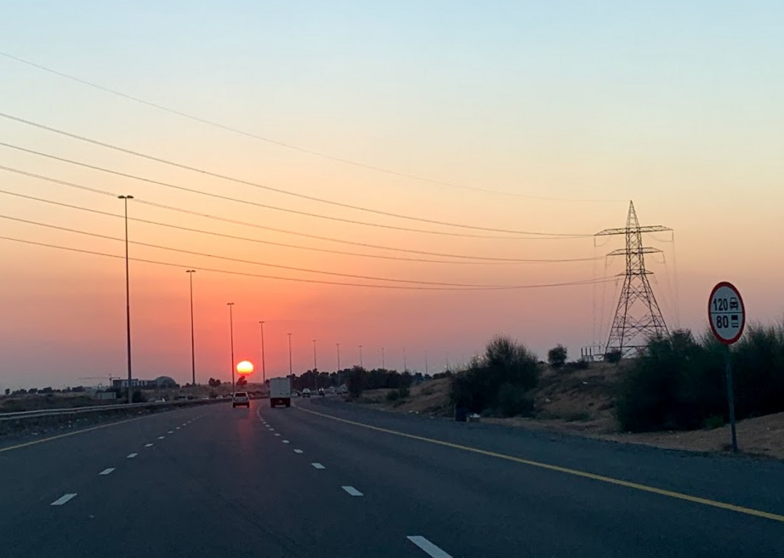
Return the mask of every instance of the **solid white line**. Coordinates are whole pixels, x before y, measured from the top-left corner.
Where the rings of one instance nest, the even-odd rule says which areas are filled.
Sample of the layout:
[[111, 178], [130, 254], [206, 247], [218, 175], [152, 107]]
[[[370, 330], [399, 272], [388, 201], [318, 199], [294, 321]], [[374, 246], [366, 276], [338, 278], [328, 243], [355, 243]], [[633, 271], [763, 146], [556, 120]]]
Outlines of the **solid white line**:
[[291, 442], [288, 440], [283, 440], [284, 445], [285, 444], [289, 444]]
[[127, 454], [127, 459], [131, 459], [135, 458], [138, 454], [139, 453], [132, 453], [128, 455]]
[[108, 468], [99, 473], [99, 475], [105, 476], [110, 474], [116, 469], [112, 468]]
[[153, 443], [149, 443], [147, 444], [143, 447], [148, 448], [153, 446]]
[[351, 486], [342, 486], [342, 489], [346, 491], [349, 495], [356, 497], [360, 497], [364, 495], [363, 494]]
[[293, 451], [298, 454], [302, 454], [304, 453], [303, 450], [299, 449], [294, 449]]
[[326, 467], [321, 464], [316, 462], [311, 464], [315, 469], [321, 470], [326, 469], [324, 468]]
[[407, 539], [409, 540], [433, 558], [452, 558], [452, 556], [447, 553], [429, 541], [429, 540], [422, 536], [408, 536]]
[[52, 506], [61, 506], [68, 502], [69, 501], [77, 495], [76, 493], [69, 493], [64, 495], [50, 504]]
[[165, 436], [159, 436], [158, 439], [161, 440], [165, 439]]

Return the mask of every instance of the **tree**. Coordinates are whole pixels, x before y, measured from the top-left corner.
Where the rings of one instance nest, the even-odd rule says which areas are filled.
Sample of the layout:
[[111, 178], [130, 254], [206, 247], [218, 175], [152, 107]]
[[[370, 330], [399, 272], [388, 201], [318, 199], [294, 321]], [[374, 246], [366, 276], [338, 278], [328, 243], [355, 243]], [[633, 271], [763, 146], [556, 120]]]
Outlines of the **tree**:
[[550, 365], [554, 368], [558, 369], [563, 367], [567, 359], [567, 349], [560, 344], [548, 351], [548, 361]]
[[5, 394], [7, 397], [10, 393], [12, 391], [8, 388], [6, 388], [5, 390]]
[[246, 380], [245, 376], [240, 376], [236, 382], [236, 386], [239, 387], [243, 387], [247, 385], [247, 378]]
[[367, 374], [363, 367], [355, 366], [351, 370], [348, 379], [348, 387], [349, 393], [352, 398], [358, 398], [361, 394], [364, 388], [364, 381]]

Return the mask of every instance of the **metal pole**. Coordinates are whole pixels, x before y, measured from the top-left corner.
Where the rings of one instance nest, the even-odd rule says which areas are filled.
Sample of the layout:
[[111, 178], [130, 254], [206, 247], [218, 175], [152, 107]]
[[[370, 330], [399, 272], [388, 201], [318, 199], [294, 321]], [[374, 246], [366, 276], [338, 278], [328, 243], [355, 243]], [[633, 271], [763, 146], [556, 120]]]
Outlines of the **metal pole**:
[[425, 364], [426, 374], [429, 374], [428, 359], [428, 352], [426, 349], [424, 352], [425, 360]]
[[122, 199], [124, 203], [125, 239], [125, 249], [126, 255], [125, 259], [126, 269], [126, 318], [127, 340], [127, 367], [128, 383], [127, 400], [128, 404], [132, 404], [132, 364], [131, 341], [130, 304], [129, 260], [129, 246], [128, 223], [128, 199], [135, 199], [130, 195], [122, 195], [117, 198]]
[[230, 314], [230, 332], [231, 354], [231, 366], [232, 388], [232, 393], [236, 392], [235, 391], [235, 374], [234, 351], [233, 328], [233, 307], [234, 303], [232, 302], [226, 304], [229, 306]]
[[408, 371], [407, 370], [407, 357], [406, 350], [404, 347], [403, 352], [403, 356], [404, 372]]
[[317, 360], [316, 345], [316, 341], [314, 338], [313, 342], [313, 346], [314, 366], [313, 370], [314, 374], [314, 386], [316, 391], [318, 391], [318, 377]]
[[385, 351], [384, 347], [381, 347], [381, 368], [385, 370]]
[[336, 343], [337, 357], [337, 369], [338, 373], [341, 369], [340, 362], [340, 343]]
[[292, 333], [288, 333], [288, 339], [289, 359], [289, 366], [290, 376], [293, 374], [292, 361], [291, 337]]
[[734, 399], [734, 389], [731, 362], [731, 355], [729, 345], [725, 345], [725, 372], [727, 387], [727, 392], [729, 409], [729, 413], [731, 432], [731, 440], [733, 452], [738, 452], [738, 448], [736, 430], [736, 423]]
[[196, 386], [195, 367], [195, 345], [194, 322], [193, 292], [193, 274], [197, 271], [192, 269], [185, 272], [189, 274], [190, 290], [190, 308], [191, 330], [191, 341], [192, 363], [192, 386]]
[[360, 367], [363, 368], [364, 368], [363, 361], [363, 355], [362, 350], [363, 346], [359, 344]]
[[261, 341], [262, 370], [263, 374], [263, 384], [266, 384], [266, 376], [265, 353], [264, 330], [264, 325], [265, 321], [260, 321]]

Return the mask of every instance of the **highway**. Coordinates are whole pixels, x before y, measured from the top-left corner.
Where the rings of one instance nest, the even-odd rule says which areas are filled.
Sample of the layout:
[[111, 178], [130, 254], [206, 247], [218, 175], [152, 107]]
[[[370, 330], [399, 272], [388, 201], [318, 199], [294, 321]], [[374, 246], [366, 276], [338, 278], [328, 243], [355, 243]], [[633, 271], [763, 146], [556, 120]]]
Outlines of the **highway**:
[[52, 440], [37, 440], [30, 445], [0, 447], [0, 556], [7, 557], [315, 557], [477, 558], [482, 557], [697, 557], [784, 556], [784, 464], [775, 461], [690, 454], [544, 434], [492, 425], [461, 423], [364, 409], [331, 398], [294, 401], [295, 407], [270, 409], [266, 400], [253, 400], [251, 409], [214, 405], [156, 414]]

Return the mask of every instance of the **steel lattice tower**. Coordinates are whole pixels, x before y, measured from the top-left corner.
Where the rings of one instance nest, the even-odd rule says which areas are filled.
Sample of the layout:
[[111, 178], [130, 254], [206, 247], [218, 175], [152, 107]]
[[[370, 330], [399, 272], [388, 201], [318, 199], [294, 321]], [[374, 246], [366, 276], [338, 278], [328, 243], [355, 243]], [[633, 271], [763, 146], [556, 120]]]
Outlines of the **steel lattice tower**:
[[625, 256], [626, 266], [625, 273], [618, 275], [625, 277], [604, 353], [619, 351], [623, 357], [634, 354], [644, 347], [648, 338], [667, 334], [668, 330], [650, 284], [648, 276], [651, 272], [646, 269], [644, 255], [662, 251], [657, 249], [643, 246], [642, 234], [646, 233], [670, 231], [672, 229], [660, 225], [648, 226], [640, 226], [633, 203], [631, 201], [625, 228], [606, 229], [596, 234], [597, 237], [602, 236], [625, 235], [625, 248], [610, 252], [608, 256]]

